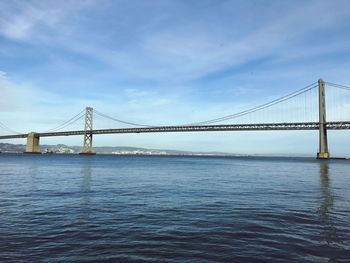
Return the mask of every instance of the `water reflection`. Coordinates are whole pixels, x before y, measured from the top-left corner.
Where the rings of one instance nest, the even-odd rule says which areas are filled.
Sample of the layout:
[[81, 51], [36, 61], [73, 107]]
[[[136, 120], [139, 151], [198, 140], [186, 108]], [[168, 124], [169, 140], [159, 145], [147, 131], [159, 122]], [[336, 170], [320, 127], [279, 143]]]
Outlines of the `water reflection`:
[[319, 208], [319, 212], [320, 214], [321, 220], [325, 227], [325, 240], [328, 244], [336, 241], [337, 237], [336, 229], [332, 220], [331, 211], [333, 207], [334, 203], [334, 199], [333, 194], [331, 190], [330, 184], [329, 165], [328, 161], [324, 161], [320, 163], [320, 180], [321, 186], [322, 202]]
[[85, 163], [82, 168], [81, 171], [82, 178], [81, 187], [81, 192], [84, 202], [82, 203], [88, 203], [89, 201], [89, 194], [91, 190], [91, 164], [89, 163]]
[[37, 176], [39, 173], [39, 171], [37, 163], [33, 162], [28, 165], [28, 167], [25, 167], [25, 171], [27, 172], [30, 179], [30, 188], [32, 192], [34, 192], [38, 190], [38, 180]]
[[80, 207], [79, 212], [80, 210], [79, 217], [79, 221], [82, 222], [89, 222], [89, 218], [91, 210], [90, 202], [91, 194], [91, 177], [92, 173], [91, 168], [91, 164], [89, 163], [84, 163], [81, 170], [81, 175], [80, 196]]
[[323, 218], [328, 218], [329, 211], [332, 207], [334, 201], [332, 193], [330, 189], [329, 168], [329, 163], [326, 161], [320, 163], [320, 175], [321, 189], [323, 201], [319, 209], [320, 213]]

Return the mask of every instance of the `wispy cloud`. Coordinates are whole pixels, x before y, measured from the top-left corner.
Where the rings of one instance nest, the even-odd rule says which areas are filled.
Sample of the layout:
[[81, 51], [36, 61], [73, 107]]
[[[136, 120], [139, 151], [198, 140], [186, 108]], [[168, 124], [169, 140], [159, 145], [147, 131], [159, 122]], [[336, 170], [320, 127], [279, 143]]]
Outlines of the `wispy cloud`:
[[57, 38], [62, 32], [60, 30], [68, 16], [72, 15], [81, 8], [88, 5], [91, 1], [68, 1], [60, 2], [48, 0], [49, 1], [4, 1], [0, 3], [0, 35], [10, 39], [21, 41], [32, 42], [48, 41], [55, 38], [53, 34], [57, 33]]
[[[113, 7], [118, 10], [114, 21], [107, 17], [107, 23], [100, 26], [105, 26], [109, 22], [116, 26], [115, 31], [103, 29], [99, 33], [96, 27], [91, 31], [86, 29], [82, 22], [93, 23], [85, 18], [85, 11], [93, 9], [104, 10], [112, 5], [104, 5], [97, 1], [86, 1], [81, 2], [69, 1], [64, 3], [52, 2], [34, 2], [15, 4], [18, 14], [14, 15], [3, 7], [0, 33], [5, 37], [29, 42], [40, 41], [48, 45], [79, 53], [102, 62], [125, 76], [150, 79], [177, 83], [202, 77], [213, 72], [222, 70], [226, 68], [243, 64], [255, 59], [272, 55], [276, 57], [285, 58], [293, 49], [293, 53], [302, 52], [304, 57], [309, 54], [303, 45], [303, 40], [308, 38], [308, 34], [329, 28], [347, 18], [349, 14], [348, 8], [339, 8], [339, 6], [348, 6], [347, 1], [327, 2], [311, 1], [304, 3], [302, 8], [296, 5], [276, 6], [281, 8], [279, 16], [270, 12], [271, 18], [263, 20], [254, 30], [246, 31], [239, 31], [239, 27], [248, 27], [240, 24], [242, 14], [228, 20], [212, 19], [218, 14], [214, 11], [226, 8], [234, 10], [236, 3], [212, 3], [213, 11], [198, 11], [209, 17], [198, 23], [198, 15], [192, 18], [185, 14], [186, 24], [176, 21], [177, 13], [183, 8], [183, 4], [165, 4], [162, 15], [148, 16], [145, 22], [138, 19], [142, 10], [125, 14], [121, 10], [128, 10], [136, 4], [119, 1]], [[312, 50], [314, 54], [319, 50], [318, 54], [322, 54], [326, 48], [331, 49], [332, 45], [316, 41]], [[125, 30], [134, 30], [138, 33], [132, 37]], [[147, 10], [151, 12], [152, 4], [146, 4]], [[322, 14], [322, 19], [315, 19], [315, 14]], [[217, 30], [224, 26], [226, 30]], [[230, 33], [231, 28], [237, 33]], [[124, 23], [129, 23], [129, 29]], [[130, 28], [134, 24], [136, 28]]]

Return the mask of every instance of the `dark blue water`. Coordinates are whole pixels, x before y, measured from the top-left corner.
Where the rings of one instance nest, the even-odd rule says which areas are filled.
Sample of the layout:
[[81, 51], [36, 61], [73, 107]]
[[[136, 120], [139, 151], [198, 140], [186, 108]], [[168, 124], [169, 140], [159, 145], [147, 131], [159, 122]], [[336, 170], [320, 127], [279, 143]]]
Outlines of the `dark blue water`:
[[350, 161], [335, 161], [323, 162], [310, 159], [177, 157], [108, 156], [8, 155], [0, 154], [0, 262], [350, 262]]

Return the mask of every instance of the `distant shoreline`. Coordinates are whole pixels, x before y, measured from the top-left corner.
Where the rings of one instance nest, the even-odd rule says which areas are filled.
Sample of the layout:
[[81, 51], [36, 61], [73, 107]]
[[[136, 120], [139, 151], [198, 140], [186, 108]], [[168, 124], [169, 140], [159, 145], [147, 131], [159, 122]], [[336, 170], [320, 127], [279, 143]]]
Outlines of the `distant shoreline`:
[[[309, 158], [314, 159], [317, 157], [310, 155], [301, 155], [292, 154], [294, 155], [282, 154], [243, 154], [237, 153], [215, 152], [206, 152], [184, 151], [178, 150], [156, 149], [151, 149], [135, 147], [121, 146], [99, 146], [93, 148], [97, 155], [105, 155], [128, 156], [177, 156], [210, 157], [231, 157], [240, 158], [238, 157], [247, 158]], [[69, 146], [62, 144], [56, 145], [42, 145], [42, 155], [78, 155], [82, 151], [82, 147], [78, 146]], [[25, 150], [25, 145], [21, 144], [0, 143], [0, 153], [5, 154], [22, 154]], [[349, 157], [333, 157], [330, 159], [339, 160], [349, 160]]]

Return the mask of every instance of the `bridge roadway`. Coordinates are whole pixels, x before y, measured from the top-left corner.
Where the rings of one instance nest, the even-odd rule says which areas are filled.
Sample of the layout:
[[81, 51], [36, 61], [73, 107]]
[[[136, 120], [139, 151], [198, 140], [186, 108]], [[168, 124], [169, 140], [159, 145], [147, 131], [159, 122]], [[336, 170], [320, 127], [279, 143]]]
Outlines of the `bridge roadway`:
[[[233, 124], [211, 125], [176, 126], [156, 126], [152, 127], [130, 128], [104, 129], [96, 129], [87, 133], [96, 135], [99, 134], [145, 133], [170, 132], [192, 132], [215, 131], [266, 131], [289, 130], [319, 130], [319, 122], [306, 122], [304, 123], [277, 123], [255, 124]], [[67, 136], [84, 135], [85, 130], [78, 130], [76, 131], [46, 132], [40, 133], [36, 133], [35, 136], [38, 137]], [[327, 122], [326, 126], [328, 130], [346, 130], [350, 129], [350, 121], [348, 122]], [[0, 136], [0, 139], [26, 138], [29, 134], [18, 134], [14, 135], [8, 135]]]

